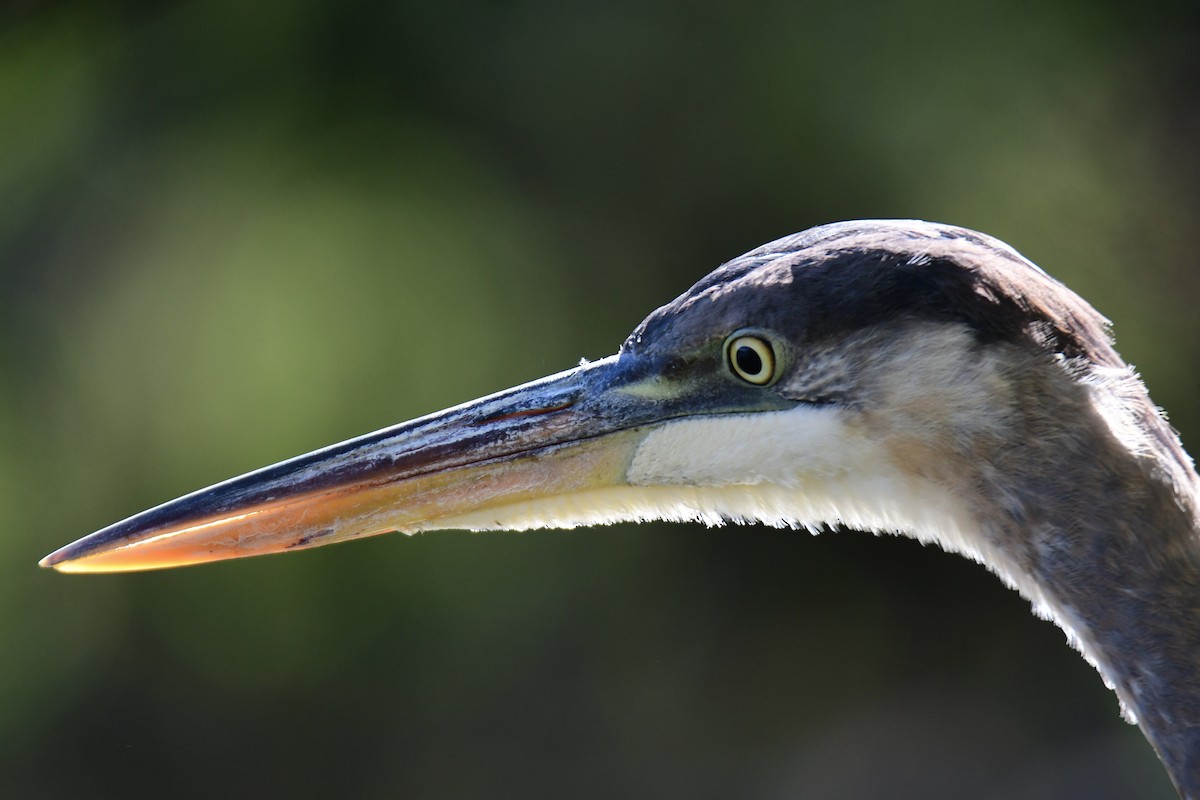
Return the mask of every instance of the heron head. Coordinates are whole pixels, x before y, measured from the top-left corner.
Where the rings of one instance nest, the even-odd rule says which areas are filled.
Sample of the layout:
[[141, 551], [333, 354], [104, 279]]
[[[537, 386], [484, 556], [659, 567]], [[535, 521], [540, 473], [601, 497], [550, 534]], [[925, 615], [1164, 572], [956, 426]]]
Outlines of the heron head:
[[653, 519], [742, 520], [810, 527], [833, 522], [884, 530], [924, 529], [953, 535], [971, 516], [946, 485], [958, 468], [953, 456], [1005, 418], [981, 414], [1021, 387], [1021, 368], [1054, 360], [1120, 363], [1105, 337], [1105, 321], [1085, 303], [1002, 243], [963, 229], [918, 222], [854, 222], [826, 226], [767, 244], [719, 268], [638, 325], [615, 356], [250, 473], [133, 516], [52, 553], [42, 563], [68, 572], [147, 569], [304, 548], [391, 531], [414, 532], [439, 528], [516, 529]]

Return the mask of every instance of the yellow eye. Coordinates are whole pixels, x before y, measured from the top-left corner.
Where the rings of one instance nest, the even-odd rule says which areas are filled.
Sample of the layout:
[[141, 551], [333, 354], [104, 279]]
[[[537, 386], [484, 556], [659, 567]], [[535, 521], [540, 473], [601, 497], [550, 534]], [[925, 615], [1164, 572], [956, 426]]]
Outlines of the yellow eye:
[[747, 334], [736, 334], [727, 342], [726, 353], [730, 369], [740, 378], [754, 385], [765, 386], [775, 378], [776, 362], [774, 351], [769, 341], [759, 336]]

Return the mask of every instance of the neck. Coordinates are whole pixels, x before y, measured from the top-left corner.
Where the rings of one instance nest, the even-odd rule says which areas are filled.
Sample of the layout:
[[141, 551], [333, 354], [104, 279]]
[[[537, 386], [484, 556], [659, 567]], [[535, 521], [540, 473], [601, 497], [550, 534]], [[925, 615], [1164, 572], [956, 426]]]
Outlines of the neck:
[[[1037, 472], [982, 483], [998, 524], [992, 532], [1009, 563], [1010, 577], [1063, 627], [1120, 698], [1126, 716], [1142, 728], [1185, 798], [1200, 800], [1200, 556], [1195, 505], [1197, 476], [1175, 437], [1144, 396], [1133, 427], [1117, 427], [1093, 394], [1069, 435], [1030, 437], [1011, 456]], [[1140, 445], [1129, 438], [1134, 433], [1144, 438]], [[1135, 408], [1125, 396], [1122, 409]]]

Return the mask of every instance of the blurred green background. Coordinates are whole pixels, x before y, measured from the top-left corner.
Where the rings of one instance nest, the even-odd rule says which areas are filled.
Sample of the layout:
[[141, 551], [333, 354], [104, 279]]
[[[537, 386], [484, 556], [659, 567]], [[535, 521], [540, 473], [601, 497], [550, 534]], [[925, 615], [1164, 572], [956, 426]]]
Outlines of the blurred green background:
[[1200, 209], [1200, 43], [1192, 4], [1045, 2], [794, 3], [570, 2], [357, 3], [212, 1], [159, 4], [8, 3], [0, 16], [0, 795], [16, 798], [99, 797], [768, 798], [1168, 798], [1173, 794], [1149, 747], [1065, 637], [979, 566], [894, 537], [663, 525], [517, 534], [393, 536], [292, 555], [152, 574], [73, 578], [36, 569], [35, 560], [64, 543], [134, 512], [240, 472], [613, 352], [639, 319], [724, 260], [776, 237], [833, 219], [904, 216], [964, 224], [1006, 239], [1116, 319], [1119, 344], [1194, 450], [1200, 440], [1200, 289], [1193, 238]]

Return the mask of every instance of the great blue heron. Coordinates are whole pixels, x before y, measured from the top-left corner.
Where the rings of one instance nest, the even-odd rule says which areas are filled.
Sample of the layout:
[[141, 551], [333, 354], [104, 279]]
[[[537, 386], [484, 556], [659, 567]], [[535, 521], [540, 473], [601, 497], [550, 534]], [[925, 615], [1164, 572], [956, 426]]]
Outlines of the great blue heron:
[[41, 564], [72, 573], [148, 569], [311, 547], [391, 531], [565, 527], [630, 520], [752, 521], [813, 529], [829, 523], [912, 536], [981, 561], [1058, 625], [1117, 693], [1127, 717], [1140, 725], [1184, 797], [1200, 800], [1200, 559], [1196, 502], [1200, 480], [1178, 439], [1110, 342], [1105, 318], [1006, 244], [962, 228], [912, 221], [865, 221], [823, 226], [767, 244], [719, 268], [640, 323], [615, 356], [281, 463], [194, 493], [112, 525], [47, 556]]

